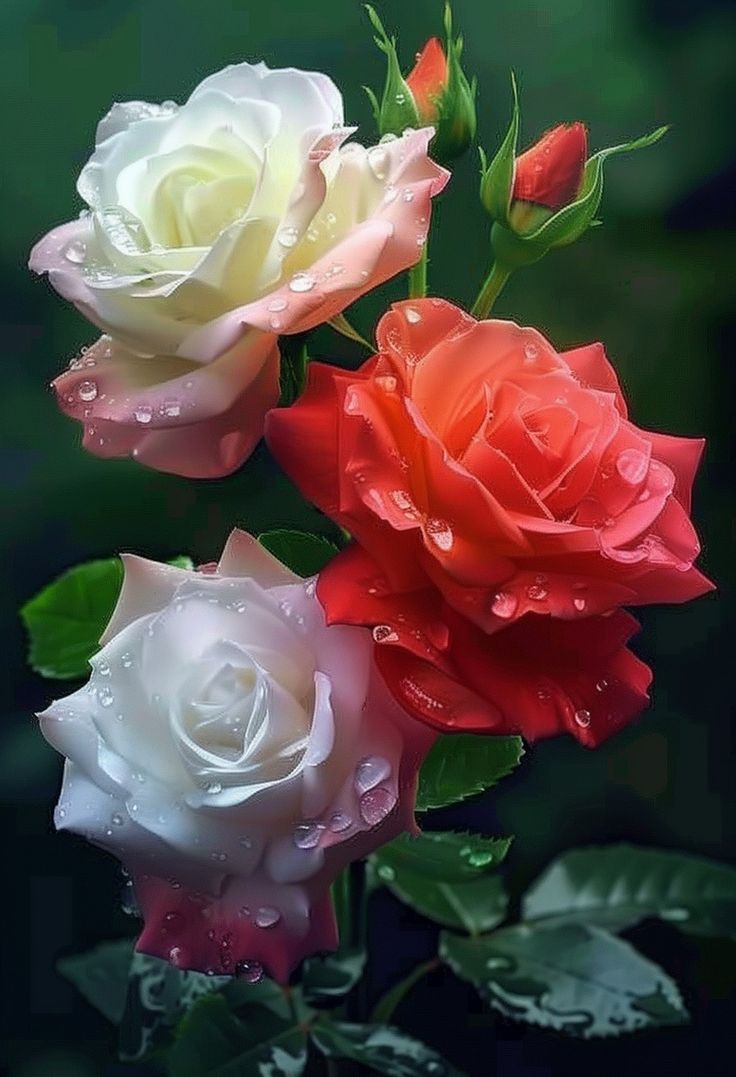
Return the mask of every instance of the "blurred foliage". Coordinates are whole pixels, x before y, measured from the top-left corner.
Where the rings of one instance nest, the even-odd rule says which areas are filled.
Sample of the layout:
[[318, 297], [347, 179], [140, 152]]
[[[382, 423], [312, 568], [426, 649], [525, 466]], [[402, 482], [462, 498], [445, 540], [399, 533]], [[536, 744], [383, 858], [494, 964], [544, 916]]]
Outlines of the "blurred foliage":
[[[465, 35], [464, 66], [478, 77], [479, 140], [491, 152], [508, 122], [508, 68], [516, 70], [523, 102], [522, 146], [558, 120], [585, 119], [594, 150], [669, 122], [672, 131], [655, 149], [610, 163], [604, 198], [604, 227], [514, 278], [498, 303], [497, 314], [536, 325], [561, 347], [601, 338], [623, 377], [637, 422], [657, 429], [709, 438], [695, 500], [695, 514], [705, 547], [704, 566], [721, 590], [690, 606], [646, 611], [638, 651], [656, 666], [655, 705], [640, 722], [593, 754], [564, 738], [534, 748], [514, 774], [476, 804], [447, 809], [448, 823], [519, 836], [509, 860], [513, 885], [524, 886], [554, 854], [575, 844], [624, 839], [729, 858], [736, 850], [736, 816], [731, 789], [733, 588], [733, 331], [731, 326], [734, 129], [726, 103], [734, 99], [736, 10], [724, 0], [494, 0], [455, 0], [455, 24]], [[24, 666], [25, 641], [16, 608], [62, 571], [79, 562], [130, 549], [162, 560], [184, 550], [200, 561], [213, 560], [234, 523], [257, 532], [281, 526], [334, 535], [330, 523], [304, 504], [261, 447], [245, 468], [231, 479], [199, 483], [151, 473], [133, 463], [99, 461], [80, 451], [78, 428], [58, 414], [45, 384], [94, 333], [80, 316], [25, 270], [26, 252], [43, 231], [79, 212], [74, 180], [90, 149], [96, 120], [116, 98], [182, 99], [206, 73], [243, 58], [324, 70], [344, 89], [347, 115], [371, 141], [374, 126], [361, 85], [380, 81], [382, 67], [359, 0], [282, 0], [277, 6], [232, 0], [3, 0], [0, 73], [4, 132], [3, 233], [4, 381], [0, 404], [3, 555], [0, 566], [8, 710], [0, 755], [0, 795], [18, 844], [13, 854], [31, 881], [10, 889], [6, 899], [14, 930], [3, 943], [18, 977], [7, 1016], [6, 1057], [14, 1077], [112, 1074], [106, 1037], [48, 970], [59, 952], [73, 953], [110, 935], [118, 878], [116, 865], [74, 839], [52, 837], [49, 819], [58, 760], [30, 730], [30, 713], [48, 704], [48, 687]], [[462, 160], [439, 206], [430, 256], [430, 289], [469, 305], [486, 270], [488, 223], [477, 200], [477, 162], [471, 152]], [[440, 0], [388, 1], [377, 5], [388, 28], [397, 32], [405, 66], [438, 22]], [[313, 352], [323, 358], [358, 361], [365, 352], [325, 328], [317, 334]], [[387, 295], [362, 300], [350, 318], [368, 338]], [[70, 1043], [75, 1015], [89, 1065], [75, 1048], [52, 1057], [43, 1043]], [[498, 1044], [506, 1075], [522, 1074], [521, 1061]], [[611, 1051], [589, 1066], [603, 1077], [620, 1057]], [[390, 940], [400, 921], [387, 905], [383, 929]], [[53, 917], [41, 918], [45, 898], [64, 896]], [[388, 954], [374, 958], [378, 979], [394, 969]], [[661, 1070], [687, 1073], [687, 1051]], [[389, 297], [401, 298], [404, 282], [389, 287]]]

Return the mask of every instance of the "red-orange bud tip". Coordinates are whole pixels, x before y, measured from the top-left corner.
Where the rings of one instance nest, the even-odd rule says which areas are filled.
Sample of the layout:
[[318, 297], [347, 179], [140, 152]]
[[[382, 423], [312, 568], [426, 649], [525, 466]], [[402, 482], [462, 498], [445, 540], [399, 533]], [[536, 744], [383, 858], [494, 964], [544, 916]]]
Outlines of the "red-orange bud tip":
[[416, 64], [405, 80], [412, 93], [420, 120], [425, 123], [435, 123], [439, 114], [437, 99], [448, 84], [448, 63], [442, 44], [437, 37], [430, 38], [417, 56]]
[[530, 202], [556, 211], [574, 200], [580, 189], [587, 156], [587, 133], [585, 125], [579, 121], [569, 124], [561, 124], [546, 132], [539, 141], [517, 158], [512, 200]]

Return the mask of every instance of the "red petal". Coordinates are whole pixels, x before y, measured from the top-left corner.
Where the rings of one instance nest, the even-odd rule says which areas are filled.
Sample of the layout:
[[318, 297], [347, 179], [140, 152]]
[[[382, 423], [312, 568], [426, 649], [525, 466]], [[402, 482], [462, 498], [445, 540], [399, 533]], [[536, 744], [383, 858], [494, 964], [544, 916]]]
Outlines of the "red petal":
[[587, 134], [584, 124], [576, 122], [569, 125], [561, 124], [548, 131], [540, 140], [517, 158], [512, 199], [538, 204], [555, 211], [572, 202], [577, 195], [582, 181], [587, 154]]
[[432, 123], [437, 120], [439, 113], [437, 100], [448, 82], [448, 64], [442, 44], [437, 37], [430, 38], [417, 56], [416, 64], [405, 80], [412, 93], [420, 120], [424, 123]]

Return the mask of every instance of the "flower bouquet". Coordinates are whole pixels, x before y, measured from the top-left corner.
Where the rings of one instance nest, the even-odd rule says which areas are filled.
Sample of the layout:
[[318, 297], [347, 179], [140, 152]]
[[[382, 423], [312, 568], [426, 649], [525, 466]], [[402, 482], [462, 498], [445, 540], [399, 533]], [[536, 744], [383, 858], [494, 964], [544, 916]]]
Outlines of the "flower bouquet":
[[[441, 262], [430, 261], [434, 204], [453, 195], [449, 168], [475, 142], [477, 86], [467, 77], [448, 5], [442, 39], [431, 37], [407, 74], [377, 12], [366, 10], [387, 69], [381, 95], [369, 91], [377, 127], [360, 141], [344, 120], [342, 94], [326, 74], [242, 62], [206, 77], [183, 103], [116, 103], [98, 124], [95, 148], [78, 178], [82, 212], [38, 241], [29, 263], [100, 332], [53, 383], [60, 409], [81, 425], [85, 450], [194, 480], [220, 479], [244, 467], [261, 438], [300, 496], [322, 513], [319, 534], [274, 527], [256, 536], [237, 526], [205, 565], [182, 555], [163, 564], [133, 553], [73, 567], [24, 606], [32, 666], [45, 677], [85, 682], [41, 713], [41, 733], [67, 760], [54, 822], [118, 857], [126, 872], [125, 904], [142, 922], [135, 941], [120, 938], [59, 967], [121, 1030], [121, 1054], [130, 1061], [156, 1057], [173, 1077], [345, 1071], [435, 1075], [458, 1073], [451, 1059], [397, 1027], [393, 1014], [421, 976], [443, 968], [474, 985], [490, 1006], [509, 1017], [585, 1038], [681, 1022], [687, 1014], [675, 981], [618, 934], [645, 917], [658, 916], [693, 934], [726, 934], [736, 898], [736, 872], [688, 855], [623, 845], [569, 851], [548, 867], [511, 917], [499, 867], [511, 840], [435, 826], [431, 812], [485, 791], [520, 764], [525, 744], [565, 734], [594, 749], [646, 709], [652, 672], [627, 646], [639, 626], [628, 607], [692, 600], [712, 588], [695, 564], [700, 548], [690, 518], [690, 495], [703, 441], [644, 430], [632, 420], [614, 367], [599, 342], [561, 351], [537, 329], [492, 317], [493, 304], [511, 275], [582, 238], [598, 222], [607, 159], [655, 144], [665, 131], [590, 153], [584, 123], [559, 124], [526, 147], [515, 82], [508, 132], [481, 160], [478, 207], [466, 210], [489, 229], [488, 264], [468, 267], [479, 288], [470, 311], [445, 298]], [[369, 981], [371, 896], [382, 887], [441, 928], [435, 955], [376, 998]], [[346, 312], [355, 301], [403, 274], [407, 298], [388, 304], [367, 340]], [[349, 360], [315, 351], [312, 331], [323, 325], [350, 339]]]

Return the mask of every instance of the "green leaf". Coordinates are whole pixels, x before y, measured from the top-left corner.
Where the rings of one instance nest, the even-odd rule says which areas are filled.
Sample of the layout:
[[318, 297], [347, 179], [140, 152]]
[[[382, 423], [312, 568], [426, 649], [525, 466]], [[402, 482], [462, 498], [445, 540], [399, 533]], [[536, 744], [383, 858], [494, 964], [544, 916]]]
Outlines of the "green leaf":
[[524, 751], [521, 739], [515, 736], [502, 737], [498, 736], [481, 737], [461, 734], [440, 737], [432, 747], [420, 771], [416, 808], [420, 811], [447, 806], [482, 792], [495, 784], [518, 764]]
[[68, 570], [25, 604], [20, 612], [30, 639], [29, 662], [33, 669], [45, 677], [61, 679], [74, 679], [87, 675], [89, 659], [97, 652], [99, 640], [109, 620], [117, 600], [123, 577], [122, 562], [117, 558], [86, 562]]
[[361, 1025], [342, 1022], [323, 1021], [312, 1029], [312, 1040], [327, 1058], [342, 1058], [354, 1061], [376, 1072], [394, 1077], [430, 1077], [435, 1074], [442, 1077], [461, 1077], [460, 1071], [446, 1062], [437, 1052], [392, 1026], [376, 1024]]
[[348, 993], [361, 978], [366, 964], [367, 955], [363, 949], [344, 949], [323, 957], [311, 958], [303, 966], [301, 985], [306, 1003], [316, 1006], [321, 1006], [340, 998]]
[[334, 543], [324, 537], [286, 529], [278, 529], [259, 534], [258, 541], [271, 553], [294, 572], [304, 577], [309, 577], [319, 572], [334, 556], [339, 551]]
[[507, 899], [500, 877], [488, 874], [504, 859], [511, 839], [492, 839], [469, 833], [427, 832], [416, 838], [403, 835], [384, 846], [369, 858], [375, 875], [401, 900], [425, 916], [444, 925], [477, 934], [498, 925], [506, 915]]
[[241, 1019], [233, 1013], [222, 995], [214, 994], [200, 1000], [189, 1012], [181, 1023], [176, 1042], [166, 1055], [168, 1077], [250, 1077], [296, 1077], [304, 1071], [307, 1058], [307, 1037], [304, 1029], [283, 1019], [270, 1008], [256, 1004], [248, 1008]]
[[209, 976], [199, 972], [178, 970], [165, 961], [149, 955], [134, 952], [129, 970], [124, 1012], [120, 1021], [119, 1056], [123, 1061], [139, 1061], [170, 1041], [174, 1027], [184, 1014], [202, 997], [225, 987], [230, 981], [231, 977]]
[[[67, 680], [82, 678], [88, 674], [89, 659], [97, 652], [100, 638], [110, 619], [119, 595], [123, 577], [123, 567], [119, 557], [83, 563], [68, 570], [47, 586], [23, 606], [20, 613], [29, 637], [29, 662], [33, 669], [44, 677]], [[191, 569], [193, 564], [188, 557], [179, 556], [168, 562], [178, 568]]]
[[684, 1023], [688, 1016], [676, 985], [662, 969], [635, 951], [629, 944], [596, 927], [580, 924], [552, 926], [522, 924], [469, 940], [442, 932], [439, 953], [457, 975], [473, 983], [493, 1007], [509, 1017], [582, 1037], [611, 1036], [638, 1029]]
[[579, 849], [565, 853], [550, 865], [523, 898], [523, 915], [526, 920], [544, 919], [552, 923], [586, 922], [617, 931], [631, 926], [645, 917], [659, 917], [690, 933], [736, 937], [736, 868], [685, 854], [622, 844], [606, 847]]
[[[513, 102], [512, 116], [508, 130], [500, 147], [490, 164], [484, 170], [481, 180], [481, 199], [486, 210], [495, 221], [507, 223], [513, 185], [515, 163], [520, 121], [517, 87], [515, 78], [512, 72], [511, 78]], [[485, 154], [482, 153], [482, 162], [485, 167]]]
[[70, 981], [90, 1004], [113, 1023], [119, 1024], [123, 1016], [134, 942], [129, 939], [122, 939], [102, 943], [90, 951], [58, 960], [56, 967], [60, 974]]

